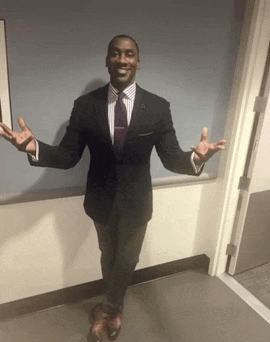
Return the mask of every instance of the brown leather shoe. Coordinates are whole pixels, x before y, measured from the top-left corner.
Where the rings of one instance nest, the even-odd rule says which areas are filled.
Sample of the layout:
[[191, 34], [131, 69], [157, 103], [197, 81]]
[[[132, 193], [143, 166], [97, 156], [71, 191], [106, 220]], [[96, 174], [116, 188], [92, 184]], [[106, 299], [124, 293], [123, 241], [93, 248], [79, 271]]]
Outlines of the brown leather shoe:
[[94, 318], [94, 322], [91, 328], [90, 329], [90, 333], [89, 331], [90, 336], [94, 341], [99, 342], [103, 341], [105, 333], [107, 329], [107, 321], [109, 317], [107, 313], [102, 310], [102, 306], [101, 305], [97, 305], [92, 312], [92, 314]]
[[118, 313], [112, 317], [109, 318], [107, 322], [107, 335], [109, 340], [111, 341], [115, 341], [117, 338], [120, 332], [122, 325], [122, 313]]

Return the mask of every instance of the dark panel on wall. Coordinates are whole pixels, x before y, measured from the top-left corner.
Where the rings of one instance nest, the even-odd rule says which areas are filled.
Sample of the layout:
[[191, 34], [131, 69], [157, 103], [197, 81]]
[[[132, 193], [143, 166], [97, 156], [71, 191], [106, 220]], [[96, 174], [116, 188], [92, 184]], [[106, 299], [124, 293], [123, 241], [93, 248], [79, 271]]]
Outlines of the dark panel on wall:
[[270, 190], [254, 193], [250, 195], [244, 227], [244, 231], [240, 246], [238, 259], [235, 274], [237, 274], [266, 263], [270, 262], [270, 251], [269, 247], [270, 243]]

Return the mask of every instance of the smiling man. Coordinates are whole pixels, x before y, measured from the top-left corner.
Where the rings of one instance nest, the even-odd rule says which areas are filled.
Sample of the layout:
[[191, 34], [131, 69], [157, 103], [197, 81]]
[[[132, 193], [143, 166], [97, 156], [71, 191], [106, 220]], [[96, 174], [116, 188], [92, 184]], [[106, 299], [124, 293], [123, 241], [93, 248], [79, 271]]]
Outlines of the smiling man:
[[110, 75], [109, 84], [77, 99], [74, 105], [66, 133], [58, 146], [51, 146], [37, 140], [21, 118], [18, 119], [22, 132], [14, 132], [4, 125], [0, 124], [3, 129], [0, 133], [21, 151], [27, 152], [31, 165], [66, 169], [73, 167], [79, 161], [86, 146], [90, 149], [91, 158], [84, 203], [85, 212], [93, 219], [97, 231], [99, 246], [101, 253], [101, 267], [106, 290], [103, 301], [92, 310], [94, 322], [90, 330], [89, 338], [95, 341], [102, 341], [106, 333], [110, 341], [116, 341], [122, 325], [122, 316], [125, 293], [130, 282], [139, 257], [147, 225], [152, 215], [152, 189], [150, 171], [150, 158], [153, 147], [155, 147], [164, 167], [173, 172], [191, 175], [200, 175], [203, 165], [215, 152], [224, 149], [225, 139], [213, 144], [207, 142], [207, 129], [203, 130], [200, 143], [189, 152], [183, 152], [179, 146], [174, 130], [168, 101], [141, 88], [135, 82], [136, 72], [140, 65], [138, 44], [131, 37], [124, 35], [113, 37], [109, 44], [106, 59], [106, 66]]
[[134, 83], [137, 69], [139, 69], [140, 65], [139, 54], [139, 49], [137, 43], [133, 39], [122, 36], [118, 36], [112, 40], [109, 44], [108, 49], [106, 60], [106, 66], [110, 75], [111, 83], [118, 91], [122, 91], [130, 85]]

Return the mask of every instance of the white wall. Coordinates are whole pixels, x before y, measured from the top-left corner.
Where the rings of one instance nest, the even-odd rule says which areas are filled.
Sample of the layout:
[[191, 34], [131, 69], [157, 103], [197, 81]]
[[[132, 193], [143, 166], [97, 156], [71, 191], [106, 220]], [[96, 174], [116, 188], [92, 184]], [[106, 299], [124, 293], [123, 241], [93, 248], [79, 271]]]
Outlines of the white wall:
[[[98, 247], [95, 229], [92, 222], [83, 211], [83, 196], [7, 205], [0, 208], [1, 235], [0, 240], [1, 247], [0, 257], [1, 279], [1, 296], [0, 303], [7, 302], [55, 290], [101, 278]], [[142, 268], [205, 253], [211, 258], [215, 250], [217, 231], [216, 221], [219, 213], [215, 207], [215, 181], [205, 181], [205, 183], [157, 189], [154, 190], [154, 215], [149, 224], [138, 268]]]

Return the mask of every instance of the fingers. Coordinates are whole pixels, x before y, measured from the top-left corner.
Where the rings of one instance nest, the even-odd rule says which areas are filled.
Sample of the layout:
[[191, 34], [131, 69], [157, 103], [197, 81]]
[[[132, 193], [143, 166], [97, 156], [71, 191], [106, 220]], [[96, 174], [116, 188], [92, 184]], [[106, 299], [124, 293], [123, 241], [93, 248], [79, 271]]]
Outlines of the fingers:
[[226, 144], [227, 141], [223, 139], [224, 140], [221, 140], [214, 144], [217, 145], [222, 145]]
[[221, 140], [217, 142], [218, 143], [213, 144], [215, 150], [224, 150], [225, 148], [226, 140]]
[[201, 136], [201, 140], [199, 141], [203, 142], [207, 140], [208, 130], [208, 128], [207, 127], [203, 127], [202, 133]]
[[4, 131], [0, 130], [0, 136], [1, 136], [5, 139], [9, 141], [11, 141], [12, 137], [6, 133]]
[[3, 123], [0, 123], [0, 127], [2, 128], [4, 132], [10, 135], [12, 135], [12, 133], [13, 131], [7, 126]]
[[216, 145], [218, 146], [214, 146], [214, 149], [213, 147], [212, 152], [213, 154], [221, 150], [225, 150], [225, 146], [221, 145]]
[[0, 124], [1, 129], [2, 127], [2, 131], [0, 128], [0, 135], [4, 137], [5, 139], [10, 141], [12, 139], [12, 135], [13, 131], [8, 127], [5, 124], [1, 123]]
[[28, 129], [28, 128], [25, 123], [22, 117], [19, 117], [17, 120], [20, 127], [22, 131], [24, 131]]
[[[22, 131], [29, 130], [29, 129], [26, 125], [22, 117], [19, 117], [18, 120], [17, 119], [19, 125], [22, 130]], [[3, 123], [0, 122], [0, 127], [2, 127], [4, 131], [10, 135], [14, 134], [12, 133], [14, 132]]]
[[27, 146], [31, 141], [35, 139], [35, 138], [31, 131], [26, 125], [23, 119], [21, 118], [22, 117], [18, 118], [18, 123], [22, 131], [23, 132], [15, 132], [2, 123], [0, 123], [0, 126], [3, 130], [0, 129], [0, 136], [2, 136], [7, 140], [11, 142], [19, 151], [26, 151]]

